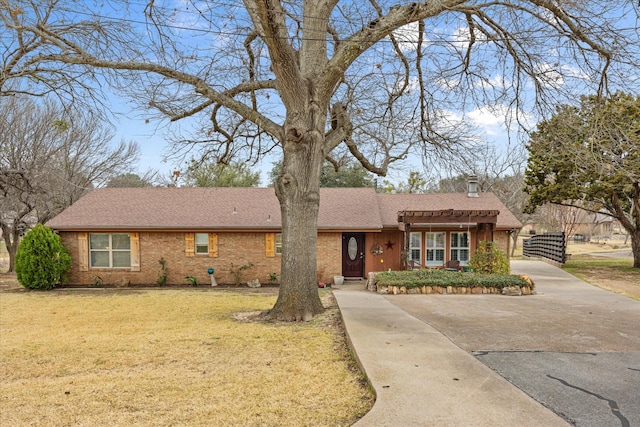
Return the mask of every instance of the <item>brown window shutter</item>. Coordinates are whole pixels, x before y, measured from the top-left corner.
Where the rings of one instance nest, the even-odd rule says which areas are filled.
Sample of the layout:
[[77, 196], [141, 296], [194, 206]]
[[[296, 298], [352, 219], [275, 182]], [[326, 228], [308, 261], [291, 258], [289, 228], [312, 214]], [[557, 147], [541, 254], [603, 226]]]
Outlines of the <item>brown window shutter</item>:
[[266, 257], [275, 257], [275, 233], [266, 233], [265, 235]]
[[208, 237], [209, 241], [209, 257], [218, 257], [218, 234], [216, 233], [209, 233]]
[[131, 271], [141, 271], [140, 260], [140, 252], [139, 237], [139, 233], [130, 233], [130, 249], [131, 267]]
[[88, 233], [84, 232], [80, 232], [78, 235], [78, 253], [79, 271], [88, 271], [89, 255], [88, 237]]
[[195, 254], [195, 234], [193, 233], [185, 233], [185, 255], [188, 257], [193, 257]]

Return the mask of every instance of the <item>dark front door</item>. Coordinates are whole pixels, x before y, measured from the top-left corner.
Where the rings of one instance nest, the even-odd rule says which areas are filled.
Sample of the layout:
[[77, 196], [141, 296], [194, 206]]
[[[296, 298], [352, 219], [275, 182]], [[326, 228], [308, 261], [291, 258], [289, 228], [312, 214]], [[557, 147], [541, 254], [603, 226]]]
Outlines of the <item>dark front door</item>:
[[347, 278], [360, 278], [364, 277], [364, 233], [343, 233], [342, 238], [342, 274]]

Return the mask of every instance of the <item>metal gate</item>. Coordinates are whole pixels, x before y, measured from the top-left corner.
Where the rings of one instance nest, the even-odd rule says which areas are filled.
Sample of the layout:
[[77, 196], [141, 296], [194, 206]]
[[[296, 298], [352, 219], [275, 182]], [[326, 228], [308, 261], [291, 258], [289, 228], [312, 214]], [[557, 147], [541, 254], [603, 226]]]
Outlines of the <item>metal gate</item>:
[[525, 239], [523, 242], [523, 255], [527, 257], [540, 257], [549, 259], [559, 263], [565, 263], [567, 258], [566, 251], [565, 232], [553, 232], [533, 236], [529, 239]]

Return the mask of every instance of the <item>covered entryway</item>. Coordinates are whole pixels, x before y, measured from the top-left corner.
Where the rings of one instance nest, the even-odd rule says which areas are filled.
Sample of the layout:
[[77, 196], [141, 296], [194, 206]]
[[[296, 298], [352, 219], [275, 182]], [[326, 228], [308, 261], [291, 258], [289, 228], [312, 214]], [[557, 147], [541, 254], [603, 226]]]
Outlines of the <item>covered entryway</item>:
[[[493, 241], [493, 236], [499, 213], [499, 210], [461, 210], [447, 209], [445, 210], [406, 210], [398, 212], [398, 229], [404, 233], [404, 247], [411, 250], [411, 234], [412, 228], [437, 226], [451, 234], [459, 237], [462, 232], [457, 231], [466, 229], [464, 246], [453, 243], [453, 236], [449, 248], [449, 254], [443, 249], [447, 246], [442, 242], [440, 259], [443, 263], [450, 260], [461, 260], [459, 253], [453, 253], [461, 248], [468, 254], [472, 248], [477, 248], [480, 241]], [[471, 230], [475, 235], [475, 244], [471, 247], [468, 242]], [[411, 258], [407, 259], [406, 268], [411, 268]], [[468, 255], [464, 256], [468, 261]]]
[[365, 233], [343, 233], [342, 238], [342, 275], [346, 278], [360, 278], [364, 277], [364, 257]]

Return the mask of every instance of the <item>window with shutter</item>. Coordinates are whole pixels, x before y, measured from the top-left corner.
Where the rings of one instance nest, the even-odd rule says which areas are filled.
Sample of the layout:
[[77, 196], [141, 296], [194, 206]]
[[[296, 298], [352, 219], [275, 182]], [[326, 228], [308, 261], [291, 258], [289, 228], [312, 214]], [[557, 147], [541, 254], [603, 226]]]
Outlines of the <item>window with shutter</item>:
[[[136, 244], [137, 242], [137, 233], [128, 234], [126, 233], [115, 233], [111, 234], [105, 233], [89, 233], [88, 238], [89, 266], [92, 268], [127, 268], [132, 269], [131, 246], [131, 238], [132, 234], [136, 236]], [[138, 248], [135, 253], [139, 253]]]
[[195, 233], [195, 254], [200, 255], [209, 255], [209, 237], [208, 233]]

